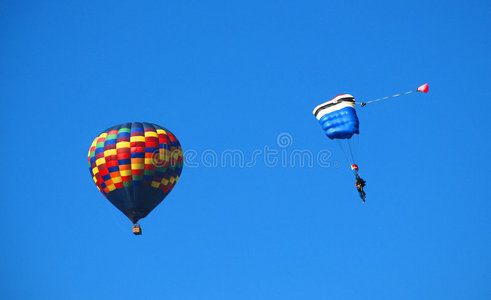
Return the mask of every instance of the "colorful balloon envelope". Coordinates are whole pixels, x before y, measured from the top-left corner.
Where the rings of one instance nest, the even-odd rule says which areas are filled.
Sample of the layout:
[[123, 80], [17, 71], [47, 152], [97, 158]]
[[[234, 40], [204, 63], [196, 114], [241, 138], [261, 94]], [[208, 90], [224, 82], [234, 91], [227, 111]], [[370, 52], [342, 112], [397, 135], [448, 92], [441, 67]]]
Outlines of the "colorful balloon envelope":
[[168, 130], [158, 125], [150, 123], [125, 123], [108, 129], [95, 138], [89, 150], [88, 156], [89, 168], [92, 178], [102, 194], [134, 223], [148, 215], [172, 190], [179, 178], [183, 167], [183, 153], [178, 139]]

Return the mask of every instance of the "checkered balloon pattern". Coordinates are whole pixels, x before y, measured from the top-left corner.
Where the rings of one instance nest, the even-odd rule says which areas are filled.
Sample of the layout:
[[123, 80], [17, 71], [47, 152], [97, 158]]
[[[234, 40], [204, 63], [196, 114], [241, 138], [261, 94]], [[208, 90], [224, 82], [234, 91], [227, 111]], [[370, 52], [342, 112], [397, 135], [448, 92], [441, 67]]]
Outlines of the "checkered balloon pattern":
[[[183, 153], [178, 139], [168, 130], [158, 125], [149, 123], [126, 123], [109, 128], [95, 138], [89, 150], [88, 157], [89, 168], [92, 178], [103, 195], [107, 198], [133, 221], [143, 217], [147, 214], [172, 190], [179, 178], [183, 167]], [[154, 203], [144, 203], [149, 201]]]

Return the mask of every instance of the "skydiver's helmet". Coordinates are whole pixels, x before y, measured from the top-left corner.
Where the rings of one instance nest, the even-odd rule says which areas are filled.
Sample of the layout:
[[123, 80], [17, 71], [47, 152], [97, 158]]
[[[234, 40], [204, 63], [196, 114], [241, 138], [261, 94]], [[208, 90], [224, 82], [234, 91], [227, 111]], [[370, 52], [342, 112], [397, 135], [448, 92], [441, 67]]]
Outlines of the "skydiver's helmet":
[[356, 171], [357, 173], [358, 171], [359, 170], [357, 165], [356, 164], [352, 164], [351, 167], [351, 169]]

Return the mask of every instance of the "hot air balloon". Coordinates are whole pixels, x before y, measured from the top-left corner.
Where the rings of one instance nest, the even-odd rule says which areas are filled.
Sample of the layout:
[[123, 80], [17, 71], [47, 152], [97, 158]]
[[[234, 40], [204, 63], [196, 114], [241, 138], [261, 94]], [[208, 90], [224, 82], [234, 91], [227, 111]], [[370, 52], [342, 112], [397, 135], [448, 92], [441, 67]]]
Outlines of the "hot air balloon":
[[167, 129], [158, 125], [150, 123], [127, 123], [111, 127], [95, 138], [89, 150], [88, 159], [90, 173], [97, 187], [106, 198], [133, 222], [133, 233], [137, 235], [141, 234], [141, 228], [137, 222], [148, 215], [172, 190], [179, 178], [183, 167], [183, 153], [178, 139]]
[[[355, 106], [356, 102], [353, 96], [349, 94], [341, 94], [330, 100], [319, 105], [314, 109], [313, 114], [319, 121], [327, 137], [337, 141], [345, 156], [350, 163], [353, 171], [356, 177], [356, 186], [364, 204], [366, 195], [364, 189], [366, 182], [359, 175], [359, 168], [355, 162], [350, 142], [350, 140], [354, 134], [359, 134], [359, 120], [357, 116]], [[417, 92], [427, 93], [429, 88], [427, 82], [414, 90], [386, 97], [359, 103], [362, 108], [367, 104]], [[347, 152], [340, 141], [345, 140], [350, 154], [348, 157]]]

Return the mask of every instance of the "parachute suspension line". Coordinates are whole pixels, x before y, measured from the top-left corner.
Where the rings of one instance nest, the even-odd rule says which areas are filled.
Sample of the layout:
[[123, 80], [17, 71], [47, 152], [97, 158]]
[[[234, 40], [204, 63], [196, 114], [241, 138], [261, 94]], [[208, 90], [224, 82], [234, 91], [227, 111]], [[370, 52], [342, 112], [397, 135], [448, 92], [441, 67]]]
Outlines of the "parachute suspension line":
[[351, 164], [351, 161], [349, 159], [347, 154], [340, 141], [338, 140], [336, 140], [337, 143], [341, 149], [345, 157], [346, 161], [350, 164]]
[[403, 93], [397, 94], [390, 96], [385, 97], [377, 99], [364, 102], [360, 103], [361, 108], [367, 104], [380, 101], [385, 100], [392, 98], [401, 96], [413, 93], [413, 92], [417, 92], [419, 90], [412, 90], [414, 91], [410, 91]]
[[355, 149], [361, 149], [360, 146], [360, 136], [357, 134], [355, 138], [356, 142], [355, 140]]
[[349, 140], [347, 140], [347, 142], [350, 153], [352, 161], [352, 165], [353, 164], [355, 163], [355, 159], [352, 151], [351, 145]]

